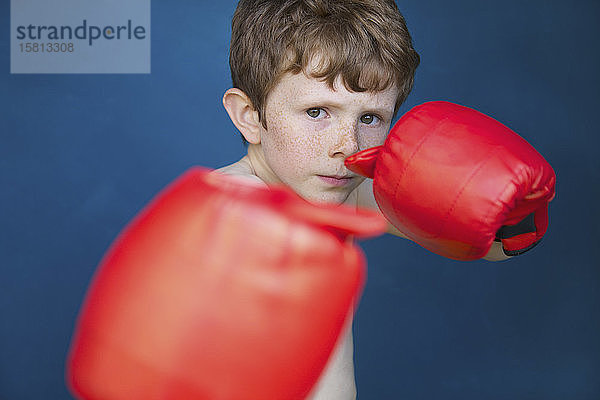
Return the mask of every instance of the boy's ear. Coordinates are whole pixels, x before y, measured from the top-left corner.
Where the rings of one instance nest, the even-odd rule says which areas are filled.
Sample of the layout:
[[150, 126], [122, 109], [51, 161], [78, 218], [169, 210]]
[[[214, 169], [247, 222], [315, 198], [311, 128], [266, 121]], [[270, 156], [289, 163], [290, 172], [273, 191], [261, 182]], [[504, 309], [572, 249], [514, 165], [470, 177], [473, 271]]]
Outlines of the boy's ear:
[[241, 90], [237, 88], [231, 88], [224, 93], [223, 100], [223, 104], [233, 123], [247, 141], [252, 144], [259, 144], [261, 140], [260, 135], [260, 125], [258, 114], [248, 96]]

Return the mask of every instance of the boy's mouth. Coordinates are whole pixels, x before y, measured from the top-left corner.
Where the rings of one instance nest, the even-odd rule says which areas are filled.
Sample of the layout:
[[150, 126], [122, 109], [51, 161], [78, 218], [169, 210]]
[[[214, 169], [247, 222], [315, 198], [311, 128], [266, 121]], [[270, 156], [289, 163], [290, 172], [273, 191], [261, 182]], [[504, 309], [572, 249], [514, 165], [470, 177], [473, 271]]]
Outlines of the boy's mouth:
[[351, 182], [351, 181], [353, 177], [352, 175], [318, 175], [319, 179], [324, 182], [330, 185], [335, 186], [342, 186], [346, 185]]

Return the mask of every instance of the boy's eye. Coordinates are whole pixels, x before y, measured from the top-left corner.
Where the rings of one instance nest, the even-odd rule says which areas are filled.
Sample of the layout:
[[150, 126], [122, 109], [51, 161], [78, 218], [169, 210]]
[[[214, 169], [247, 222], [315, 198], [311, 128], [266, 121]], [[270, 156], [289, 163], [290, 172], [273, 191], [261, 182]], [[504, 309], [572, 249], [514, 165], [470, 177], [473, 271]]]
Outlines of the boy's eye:
[[360, 120], [361, 122], [368, 125], [371, 124], [375, 123], [378, 121], [378, 117], [372, 114], [366, 114], [362, 116], [361, 115]]
[[322, 114], [323, 110], [319, 108], [311, 108], [306, 111], [307, 115], [311, 117], [312, 118], [318, 118], [323, 115]]

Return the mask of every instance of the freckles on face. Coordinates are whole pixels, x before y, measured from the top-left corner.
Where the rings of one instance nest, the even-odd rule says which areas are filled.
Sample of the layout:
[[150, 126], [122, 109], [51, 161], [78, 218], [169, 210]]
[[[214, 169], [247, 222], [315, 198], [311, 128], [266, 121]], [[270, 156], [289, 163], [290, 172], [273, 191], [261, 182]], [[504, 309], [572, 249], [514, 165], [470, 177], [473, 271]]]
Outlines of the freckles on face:
[[[265, 161], [273, 177], [289, 186], [306, 199], [341, 203], [362, 180], [346, 169], [343, 163], [345, 158], [358, 150], [382, 144], [388, 131], [397, 91], [391, 90], [382, 94], [358, 93], [350, 92], [338, 84], [333, 89], [323, 82], [300, 73], [295, 75], [288, 74], [282, 78], [269, 95], [265, 105], [265, 116], [267, 129], [261, 128], [261, 146]], [[372, 124], [361, 122], [364, 115], [373, 116], [376, 123]], [[342, 183], [329, 178], [333, 177], [343, 177]]]
[[386, 124], [386, 128], [375, 133], [374, 134], [358, 135], [358, 142], [359, 150], [364, 150], [369, 148], [378, 146], [383, 145], [387, 136], [389, 129], [389, 124]]
[[283, 90], [276, 96], [272, 96], [265, 113], [268, 129], [263, 131], [261, 135], [261, 143], [266, 160], [278, 177], [285, 183], [292, 184], [298, 179], [309, 179], [311, 171], [317, 168], [319, 161], [324, 161], [326, 150], [322, 129], [305, 120], [304, 109], [300, 112], [294, 108], [294, 94]]

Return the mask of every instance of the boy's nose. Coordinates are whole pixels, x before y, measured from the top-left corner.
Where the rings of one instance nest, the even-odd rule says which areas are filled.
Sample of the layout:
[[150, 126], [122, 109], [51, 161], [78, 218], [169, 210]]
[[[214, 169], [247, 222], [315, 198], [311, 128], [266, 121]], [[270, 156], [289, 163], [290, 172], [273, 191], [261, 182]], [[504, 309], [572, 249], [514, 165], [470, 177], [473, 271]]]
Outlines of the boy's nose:
[[356, 153], [359, 149], [357, 137], [357, 127], [353, 125], [352, 126], [346, 125], [338, 128], [335, 135], [335, 139], [330, 147], [329, 154], [330, 157], [342, 157], [344, 158], [352, 154]]

